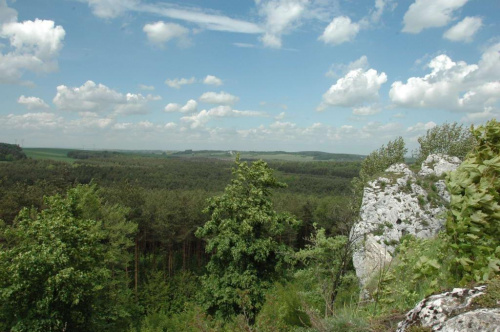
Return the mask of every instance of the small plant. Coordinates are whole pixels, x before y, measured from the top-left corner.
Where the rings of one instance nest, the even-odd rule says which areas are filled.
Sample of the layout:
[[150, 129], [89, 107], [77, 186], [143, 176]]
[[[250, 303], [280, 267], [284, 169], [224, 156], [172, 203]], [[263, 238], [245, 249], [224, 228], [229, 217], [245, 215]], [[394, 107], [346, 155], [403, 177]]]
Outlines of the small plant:
[[418, 202], [418, 205], [419, 203], [420, 207], [424, 207], [425, 203], [426, 204], [424, 196], [420, 195], [419, 194], [417, 198]]
[[376, 229], [373, 231], [373, 235], [378, 236], [379, 236], [383, 235], [385, 230], [385, 226], [382, 224], [378, 224]]
[[398, 241], [394, 239], [390, 240], [385, 240], [383, 241], [386, 246], [395, 246], [399, 244], [399, 241]]
[[394, 229], [392, 228], [394, 227], [392, 223], [388, 222], [386, 222], [385, 221], [384, 226], [390, 229]]
[[422, 219], [421, 224], [423, 225], [421, 226], [428, 227], [429, 227], [430, 224], [429, 223], [426, 219]]

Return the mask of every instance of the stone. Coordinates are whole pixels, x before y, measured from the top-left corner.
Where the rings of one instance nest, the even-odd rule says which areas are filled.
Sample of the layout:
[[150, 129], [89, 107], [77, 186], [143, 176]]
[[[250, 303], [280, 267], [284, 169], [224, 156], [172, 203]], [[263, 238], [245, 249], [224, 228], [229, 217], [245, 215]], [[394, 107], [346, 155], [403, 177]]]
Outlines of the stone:
[[418, 175], [421, 176], [435, 175], [439, 177], [443, 175], [444, 173], [449, 172], [457, 168], [461, 162], [459, 158], [440, 154], [430, 154], [424, 161]]
[[[362, 204], [360, 211], [360, 219], [353, 227], [350, 235], [356, 246], [353, 256], [353, 262], [362, 290], [377, 271], [387, 265], [391, 260], [396, 247], [404, 235], [410, 234], [420, 238], [429, 238], [434, 236], [441, 230], [445, 223], [446, 205], [451, 200], [443, 179], [436, 180], [428, 176], [441, 176], [446, 172], [456, 169], [460, 163], [458, 158], [439, 155], [431, 155], [422, 163], [422, 169], [417, 175], [403, 163], [392, 165], [379, 178], [368, 182], [364, 189]], [[432, 181], [439, 199], [428, 202], [429, 192], [416, 182]]]
[[456, 288], [451, 291], [427, 297], [417, 304], [414, 309], [408, 312], [404, 320], [398, 324], [397, 332], [403, 332], [407, 331], [413, 326], [420, 326], [425, 328], [429, 328], [433, 331], [452, 332], [459, 332], [466, 331], [475, 332], [483, 331], [500, 332], [500, 308], [476, 308], [473, 299], [485, 294], [486, 286], [479, 286], [471, 289], [463, 288]]

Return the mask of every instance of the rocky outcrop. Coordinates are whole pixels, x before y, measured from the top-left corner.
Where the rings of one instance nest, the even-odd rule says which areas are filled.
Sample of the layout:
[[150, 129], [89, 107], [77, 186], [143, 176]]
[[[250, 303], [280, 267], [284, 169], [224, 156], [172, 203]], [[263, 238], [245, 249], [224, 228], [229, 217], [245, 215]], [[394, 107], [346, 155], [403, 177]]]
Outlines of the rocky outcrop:
[[500, 308], [481, 308], [475, 300], [485, 295], [486, 286], [480, 286], [472, 289], [456, 288], [451, 291], [436, 295], [429, 296], [417, 304], [416, 307], [407, 314], [405, 320], [398, 324], [397, 332], [402, 332], [409, 331], [412, 326], [427, 328], [432, 331], [453, 332], [460, 332], [465, 331], [476, 332], [500, 332]]
[[460, 163], [459, 159], [436, 155], [431, 155], [422, 163], [422, 169], [417, 175], [404, 164], [398, 164], [390, 166], [381, 177], [369, 182], [364, 189], [363, 200], [360, 212], [360, 220], [354, 226], [351, 232], [351, 237], [357, 244], [353, 257], [354, 268], [363, 288], [375, 273], [391, 261], [395, 249], [404, 235], [410, 234], [420, 238], [428, 238], [434, 236], [444, 226], [446, 205], [450, 200], [443, 177], [445, 172], [455, 169]]

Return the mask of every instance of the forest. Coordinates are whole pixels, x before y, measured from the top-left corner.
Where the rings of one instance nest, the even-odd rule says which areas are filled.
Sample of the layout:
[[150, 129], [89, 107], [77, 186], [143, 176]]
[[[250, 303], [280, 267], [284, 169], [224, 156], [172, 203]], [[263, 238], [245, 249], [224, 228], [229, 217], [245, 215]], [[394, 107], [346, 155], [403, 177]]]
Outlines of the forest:
[[[463, 182], [482, 184], [481, 204], [488, 207], [489, 214], [479, 215], [468, 207], [469, 213], [482, 220], [469, 228], [461, 221], [464, 199], [452, 200], [446, 228], [437, 239], [423, 240], [409, 238], [401, 243], [407, 264], [423, 252], [446, 269], [438, 272], [425, 266], [404, 280], [380, 280], [374, 301], [362, 302], [352, 262], [352, 245], [348, 234], [359, 213], [363, 185], [395, 162], [404, 162], [407, 151], [402, 137], [390, 142], [361, 161], [248, 161], [238, 155], [232, 161], [210, 158], [98, 151], [68, 151], [68, 162], [47, 159], [9, 158], [0, 163], [0, 330], [29, 331], [384, 331], [393, 329], [402, 315], [425, 295], [460, 284], [491, 280], [498, 274], [500, 262], [499, 206], [500, 124], [493, 119], [487, 125], [471, 130], [457, 124], [438, 126], [419, 139], [420, 148], [412, 153], [417, 161], [432, 153], [445, 153], [465, 159], [468, 164], [448, 179], [453, 197], [462, 195]], [[477, 250], [468, 243], [472, 237], [483, 239]], [[412, 270], [406, 265], [394, 265], [392, 273]], [[3, 144], [2, 150], [17, 151], [16, 156], [23, 152]]]

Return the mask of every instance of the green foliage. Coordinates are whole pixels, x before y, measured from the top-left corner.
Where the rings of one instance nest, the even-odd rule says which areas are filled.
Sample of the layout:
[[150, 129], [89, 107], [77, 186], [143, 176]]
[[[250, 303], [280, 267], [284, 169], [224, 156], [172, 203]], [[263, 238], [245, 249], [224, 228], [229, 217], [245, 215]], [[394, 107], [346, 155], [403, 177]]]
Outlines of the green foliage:
[[300, 282], [295, 282], [284, 284], [276, 284], [266, 295], [266, 301], [257, 317], [256, 322], [259, 331], [288, 331], [295, 327], [310, 326], [309, 316], [301, 309], [304, 305], [304, 299], [301, 295], [302, 290]]
[[316, 280], [319, 294], [321, 294], [325, 304], [325, 311], [327, 315], [333, 313], [336, 299], [340, 288], [345, 284], [351, 282], [354, 277], [349, 271], [349, 267], [352, 259], [352, 253], [354, 249], [354, 242], [348, 236], [340, 235], [333, 237], [326, 236], [324, 229], [319, 229], [311, 238], [311, 244], [307, 245], [305, 249], [300, 250], [296, 255], [297, 259], [301, 261], [307, 268], [298, 273], [312, 276]]
[[21, 148], [17, 145], [4, 143], [0, 143], [0, 161], [12, 161], [16, 160], [25, 159], [27, 158], [25, 154]]
[[450, 240], [450, 246], [456, 253], [457, 271], [465, 282], [472, 280], [487, 280], [500, 271], [500, 134], [500, 123], [495, 120], [491, 120], [485, 125], [471, 131], [478, 145], [457, 170], [451, 173], [448, 178], [448, 186], [451, 196], [451, 205], [446, 227]]
[[209, 312], [226, 320], [235, 315], [243, 314], [252, 321], [264, 301], [266, 290], [283, 275], [284, 269], [290, 254], [290, 248], [279, 241], [279, 236], [285, 231], [287, 226], [297, 224], [296, 220], [288, 214], [275, 212], [270, 198], [272, 188], [282, 188], [284, 184], [277, 181], [272, 172], [264, 161], [253, 162], [251, 166], [237, 158], [232, 180], [221, 196], [211, 198], [205, 211], [211, 218], [196, 232], [196, 236], [206, 240], [206, 251], [212, 255], [206, 267], [207, 273], [201, 280], [204, 292], [203, 301]]
[[363, 160], [359, 174], [359, 178], [354, 180], [354, 185], [357, 191], [361, 191], [366, 183], [368, 181], [375, 175], [382, 172], [390, 166], [397, 163], [404, 163], [404, 157], [408, 150], [405, 146], [405, 143], [402, 137], [398, 137], [398, 138], [388, 143], [386, 148], [384, 145], [380, 148], [372, 152]]
[[467, 154], [473, 149], [476, 144], [476, 141], [470, 130], [455, 122], [451, 124], [446, 123], [432, 128], [427, 131], [426, 135], [418, 138], [419, 148], [412, 153], [416, 159], [416, 164], [419, 165], [431, 154], [444, 154], [450, 156], [456, 156], [463, 160]]
[[130, 316], [131, 307], [127, 282], [121, 274], [128, 262], [127, 250], [130, 245], [129, 237], [135, 232], [136, 225], [128, 224], [124, 218], [125, 211], [117, 206], [102, 205], [95, 186], [78, 186], [68, 192], [67, 197], [55, 196], [47, 197], [45, 201], [46, 209], [40, 212], [33, 209], [23, 209], [13, 225], [2, 229], [0, 235], [3, 240], [0, 249], [0, 316], [6, 328], [21, 331], [38, 331], [61, 330], [82, 331], [115, 329]]
[[377, 276], [377, 280], [372, 280], [367, 287], [370, 293], [379, 300], [379, 304], [378, 311], [382, 313], [389, 313], [395, 308], [402, 310], [406, 310], [411, 308], [425, 296], [449, 287], [454, 285], [457, 280], [450, 273], [450, 267], [452, 264], [453, 256], [447, 247], [445, 234], [441, 233], [438, 237], [430, 239], [419, 239], [409, 235], [402, 238], [400, 245], [396, 248], [395, 257], [387, 269], [382, 272], [381, 276]]

